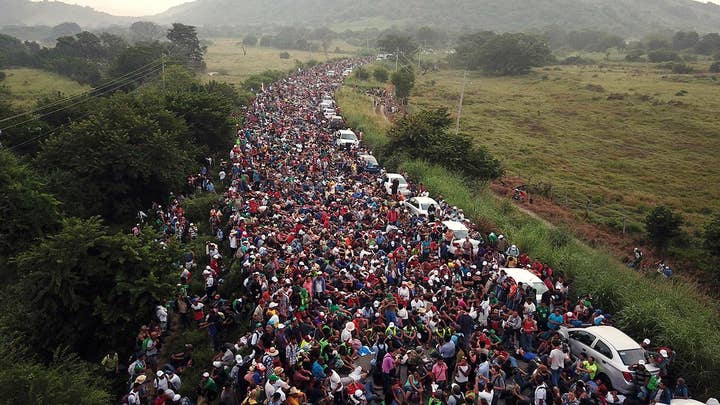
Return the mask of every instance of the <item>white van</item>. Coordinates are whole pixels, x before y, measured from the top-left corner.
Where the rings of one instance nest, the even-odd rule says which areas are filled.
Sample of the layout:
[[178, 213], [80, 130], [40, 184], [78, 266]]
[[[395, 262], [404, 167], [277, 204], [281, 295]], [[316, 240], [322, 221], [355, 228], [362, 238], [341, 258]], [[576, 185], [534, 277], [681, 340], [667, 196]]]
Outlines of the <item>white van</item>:
[[533, 273], [523, 268], [501, 268], [498, 270], [503, 270], [508, 276], [513, 278], [517, 283], [521, 283], [525, 286], [530, 285], [536, 292], [536, 303], [540, 303], [543, 292], [549, 291], [547, 287], [543, 281]]

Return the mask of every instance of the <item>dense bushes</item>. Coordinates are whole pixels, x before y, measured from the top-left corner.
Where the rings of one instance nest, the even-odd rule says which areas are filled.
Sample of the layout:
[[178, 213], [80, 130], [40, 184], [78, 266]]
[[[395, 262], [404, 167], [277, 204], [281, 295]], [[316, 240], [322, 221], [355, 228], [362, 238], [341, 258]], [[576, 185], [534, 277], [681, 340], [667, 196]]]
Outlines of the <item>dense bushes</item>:
[[386, 154], [406, 156], [412, 159], [422, 159], [438, 163], [448, 169], [462, 174], [469, 179], [478, 180], [487, 180], [499, 177], [503, 173], [499, 162], [491, 156], [487, 150], [473, 144], [469, 136], [462, 134], [454, 134], [447, 132], [452, 121], [446, 109], [442, 109], [429, 110], [407, 115], [398, 120], [388, 133], [390, 141], [385, 148]]
[[456, 65], [473, 70], [480, 69], [489, 73], [505, 75], [512, 75], [526, 73], [531, 67], [542, 66], [553, 60], [550, 48], [541, 38], [530, 34], [518, 33], [506, 33], [498, 35], [492, 32], [480, 32], [461, 37], [453, 60]]

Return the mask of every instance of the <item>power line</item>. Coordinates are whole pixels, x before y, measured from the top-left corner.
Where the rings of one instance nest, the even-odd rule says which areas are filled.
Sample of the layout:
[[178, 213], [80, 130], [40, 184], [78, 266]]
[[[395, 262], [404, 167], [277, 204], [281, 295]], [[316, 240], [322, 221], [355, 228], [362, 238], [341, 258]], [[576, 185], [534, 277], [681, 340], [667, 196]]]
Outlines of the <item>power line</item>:
[[71, 96], [66, 97], [62, 99], [56, 100], [44, 106], [8, 117], [0, 119], [0, 123], [4, 122], [26, 115], [39, 112], [46, 109], [68, 102], [74, 99], [89, 96], [106, 87], [111, 86], [119, 82], [144, 70], [152, 70], [151, 66], [160, 63], [160, 60], [156, 60], [150, 63], [105, 83], [91, 90]]
[[32, 118], [1, 128], [0, 127], [0, 132], [9, 129], [22, 125], [67, 109], [74, 106], [84, 103], [92, 99], [114, 91], [134, 82], [139, 78], [148, 76], [156, 73], [162, 69], [162, 67], [158, 66], [151, 70], [135, 77], [126, 79], [123, 83], [120, 83], [111, 88], [105, 90], [101, 92], [88, 95], [84, 99], [59, 108], [49, 112], [44, 113]]
[[[14, 151], [44, 136], [48, 137], [52, 135], [61, 129], [63, 129], [74, 122], [68, 122], [57, 127], [45, 135], [44, 133], [26, 140], [20, 143], [8, 148], [9, 150]], [[80, 121], [91, 115], [93, 111], [91, 110], [80, 116], [76, 121]], [[140, 88], [137, 88], [130, 91], [129, 93], [132, 93], [138, 90]]]

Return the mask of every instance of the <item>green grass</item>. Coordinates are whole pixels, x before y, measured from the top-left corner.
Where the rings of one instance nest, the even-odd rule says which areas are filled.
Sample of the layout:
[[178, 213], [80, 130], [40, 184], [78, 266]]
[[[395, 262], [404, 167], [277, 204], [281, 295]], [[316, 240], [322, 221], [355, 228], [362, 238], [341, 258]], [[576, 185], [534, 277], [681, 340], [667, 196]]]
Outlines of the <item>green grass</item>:
[[82, 85], [74, 81], [54, 73], [38, 69], [24, 68], [13, 68], [9, 69], [3, 69], [7, 76], [0, 84], [6, 85], [10, 89], [11, 93], [10, 99], [13, 104], [19, 107], [32, 107], [39, 98], [56, 95], [59, 93], [65, 96], [74, 95], [85, 91], [90, 90], [90, 86]]
[[[399, 165], [416, 181], [423, 182], [434, 195], [443, 195], [450, 204], [460, 206], [486, 231], [500, 231], [532, 256], [540, 258], [557, 270], [570, 277], [573, 294], [591, 293], [597, 306], [613, 314], [618, 326], [637, 340], [650, 336], [656, 345], [668, 345], [679, 353], [676, 365], [679, 374], [692, 382], [695, 396], [703, 398], [720, 390], [720, 382], [716, 377], [720, 360], [720, 353], [715, 349], [720, 333], [716, 326], [720, 324], [717, 303], [700, 293], [694, 285], [677, 280], [665, 280], [658, 277], [641, 275], [627, 268], [607, 252], [592, 249], [571, 236], [568, 232], [551, 227], [542, 221], [521, 212], [505, 200], [498, 199], [486, 188], [477, 189], [468, 187], [458, 176], [442, 168], [423, 161], [404, 161]], [[362, 102], [363, 96], [344, 88], [337, 99], [352, 127], [362, 126], [367, 131], [377, 131], [363, 138], [376, 148], [382, 144], [384, 136], [382, 119]]]
[[[713, 211], [720, 211], [720, 141], [717, 112], [720, 108], [720, 81], [709, 75], [674, 75], [651, 64], [609, 64], [604, 67], [586, 66], [548, 67], [520, 77], [488, 77], [475, 73], [468, 74], [460, 128], [501, 159], [509, 174], [518, 176], [530, 183], [550, 183], [554, 199], [583, 215], [588, 198], [591, 202], [591, 220], [604, 224], [621, 223], [624, 216], [629, 222], [640, 223], [648, 207], [664, 204], [682, 211], [691, 230], [699, 229]], [[454, 114], [457, 108], [462, 81], [462, 71], [445, 70], [418, 76], [410, 102], [413, 108], [447, 107]], [[612, 93], [623, 94], [624, 100], [607, 100]], [[695, 64], [700, 70], [708, 67]]]
[[[294, 50], [286, 50], [290, 55], [290, 59], [281, 59], [279, 55], [285, 51], [276, 48], [254, 47], [245, 47], [246, 54], [243, 53], [241, 38], [212, 38], [206, 54], [207, 72], [217, 72], [213, 77], [206, 76], [207, 79], [212, 79], [238, 85], [250, 76], [269, 69], [287, 71], [295, 66], [295, 60], [306, 62], [312, 59], [323, 62], [329, 59], [353, 56], [356, 48], [344, 42], [336, 41], [330, 45], [327, 55], [323, 52], [313, 52]], [[337, 46], [345, 53], [333, 53]]]

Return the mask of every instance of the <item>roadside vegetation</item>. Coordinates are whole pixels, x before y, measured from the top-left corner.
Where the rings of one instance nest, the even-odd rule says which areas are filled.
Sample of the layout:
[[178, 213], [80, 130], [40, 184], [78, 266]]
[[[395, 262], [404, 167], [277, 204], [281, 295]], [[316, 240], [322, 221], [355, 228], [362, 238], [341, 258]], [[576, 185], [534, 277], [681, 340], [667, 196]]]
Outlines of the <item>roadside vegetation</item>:
[[[460, 206], [486, 231], [502, 232], [533, 256], [538, 257], [570, 278], [572, 291], [576, 295], [590, 293], [598, 307], [613, 314], [616, 325], [638, 340], [651, 336], [658, 344], [671, 346], [680, 353], [677, 364], [680, 373], [693, 383], [697, 392], [713, 393], [720, 388], [713, 372], [720, 357], [714, 347], [720, 333], [711, 326], [720, 322], [716, 303], [697, 291], [694, 285], [674, 280], [666, 280], [661, 277], [645, 277], [629, 269], [609, 254], [590, 248], [573, 237], [569, 231], [555, 227], [521, 212], [506, 200], [499, 199], [486, 188], [468, 185], [459, 174], [441, 167], [428, 160], [406, 159], [395, 162], [386, 156], [381, 156], [381, 163], [393, 162], [389, 169], [407, 171], [414, 181], [422, 182], [434, 195], [442, 195], [450, 204]], [[372, 109], [355, 110], [356, 106], [372, 104], [371, 100], [363, 95], [346, 88], [340, 94], [338, 101], [350, 126], [364, 129], [365, 138], [375, 149], [386, 150], [382, 119], [379, 115], [368, 114]]]

